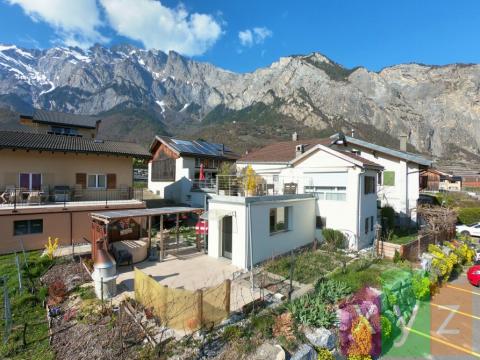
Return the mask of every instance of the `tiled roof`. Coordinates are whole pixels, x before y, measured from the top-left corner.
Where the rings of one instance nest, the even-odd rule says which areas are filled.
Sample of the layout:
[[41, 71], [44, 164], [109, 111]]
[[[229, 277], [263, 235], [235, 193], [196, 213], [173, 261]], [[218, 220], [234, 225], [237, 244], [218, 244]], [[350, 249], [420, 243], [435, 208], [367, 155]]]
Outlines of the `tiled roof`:
[[81, 115], [66, 113], [52, 111], [48, 111], [39, 109], [35, 109], [33, 114], [21, 115], [21, 117], [31, 118], [33, 121], [42, 123], [58, 125], [63, 125], [95, 129], [96, 128], [97, 122], [101, 121], [100, 118], [92, 116], [85, 115]]
[[[280, 162], [285, 163], [294, 160], [296, 156], [296, 145], [304, 145], [304, 152], [308, 151], [317, 145], [331, 146], [331, 139], [308, 139], [308, 140], [276, 142], [254, 151], [250, 152], [239, 159], [240, 162]], [[334, 148], [334, 150], [352, 159], [360, 162], [365, 166], [383, 168], [383, 166], [352, 153]]]
[[309, 140], [293, 141], [288, 141], [276, 142], [265, 146], [257, 150], [252, 151], [242, 156], [239, 160], [241, 162], [288, 162], [292, 160], [296, 157], [296, 145], [304, 145], [304, 151], [309, 151], [314, 145], [321, 144], [327, 146], [332, 142], [328, 139], [307, 139]]
[[139, 158], [150, 158], [150, 153], [138, 144], [132, 143], [93, 139], [89, 138], [47, 134], [10, 131], [0, 131], [0, 149], [22, 149], [29, 150], [52, 151], [82, 153], [109, 154], [116, 155], [129, 156]]
[[163, 143], [180, 155], [193, 155], [211, 157], [236, 160], [240, 157], [229, 148], [223, 144], [213, 143], [201, 140], [184, 140], [172, 138], [165, 136], [156, 136], [156, 137], [150, 149], [152, 152], [156, 143], [159, 142]]

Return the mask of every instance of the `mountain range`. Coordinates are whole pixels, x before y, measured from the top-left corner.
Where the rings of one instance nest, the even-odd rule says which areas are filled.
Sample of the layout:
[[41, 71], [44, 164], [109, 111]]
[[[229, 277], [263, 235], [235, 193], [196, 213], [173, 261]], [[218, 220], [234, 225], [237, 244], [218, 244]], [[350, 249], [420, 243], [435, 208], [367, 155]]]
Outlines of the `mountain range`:
[[395, 65], [374, 73], [363, 67], [347, 68], [318, 53], [283, 57], [269, 66], [250, 73], [236, 73], [184, 57], [172, 51], [167, 54], [156, 50], [143, 50], [130, 45], [107, 47], [97, 45], [85, 51], [78, 48], [56, 47], [44, 50], [20, 48], [14, 45], [0, 45], [0, 128], [15, 128], [19, 112], [30, 112], [34, 107], [65, 112], [100, 115], [103, 119], [100, 131], [102, 137], [129, 140], [149, 144], [155, 133], [225, 142], [240, 152], [275, 140], [289, 138], [295, 130], [301, 138], [327, 136], [337, 131], [350, 132], [353, 128], [357, 136], [385, 145], [398, 147], [398, 135], [409, 134], [410, 150], [430, 155], [441, 163], [461, 162], [468, 163], [480, 161], [480, 64], [455, 64], [440, 66], [417, 64]]

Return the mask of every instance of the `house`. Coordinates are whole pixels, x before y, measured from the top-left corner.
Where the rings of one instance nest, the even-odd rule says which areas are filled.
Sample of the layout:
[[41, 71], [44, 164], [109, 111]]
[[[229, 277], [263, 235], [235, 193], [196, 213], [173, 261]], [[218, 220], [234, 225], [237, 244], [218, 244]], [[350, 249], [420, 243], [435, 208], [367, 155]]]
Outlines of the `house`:
[[322, 239], [322, 229], [330, 228], [342, 231], [348, 238], [350, 248], [358, 250], [372, 244], [376, 236], [377, 210], [377, 203], [376, 180], [383, 167], [375, 162], [363, 158], [350, 152], [334, 149], [329, 146], [330, 141], [323, 139], [309, 139], [311, 140], [277, 142], [247, 154], [237, 161], [237, 167], [241, 169], [250, 166], [265, 183], [267, 194], [282, 195], [289, 193], [300, 194], [310, 194], [314, 196], [315, 202], [314, 212], [303, 214], [315, 218], [315, 238]]
[[331, 142], [330, 146], [354, 153], [366, 159], [383, 166], [384, 170], [379, 174], [378, 181], [378, 197], [382, 206], [390, 206], [397, 212], [399, 221], [405, 225], [412, 225], [416, 223], [416, 207], [419, 196], [420, 184], [420, 172], [432, 166], [432, 161], [420, 155], [411, 153], [406, 151], [407, 145], [407, 137], [403, 136], [400, 140], [400, 150], [396, 150], [382, 146], [357, 138], [338, 133], [334, 135], [330, 138]]
[[[29, 132], [15, 131], [0, 131], [0, 222], [2, 233], [0, 241], [0, 253], [18, 251], [22, 246], [27, 250], [43, 248], [48, 236], [58, 237], [61, 245], [84, 242], [90, 238], [90, 212], [106, 208], [117, 209], [144, 208], [145, 204], [142, 200], [142, 190], [133, 189], [133, 158], [148, 160], [151, 154], [138, 144], [98, 139], [92, 136], [99, 124], [99, 119], [89, 120], [83, 115], [76, 119], [74, 115], [68, 115], [64, 120], [57, 112], [49, 118], [46, 114], [42, 119], [48, 118], [48, 126], [36, 122], [37, 116], [30, 119], [34, 131]], [[48, 131], [58, 123], [60, 127], [64, 125], [73, 130], [68, 135], [61, 131]], [[88, 123], [96, 128], [90, 127], [91, 132], [82, 129]]]
[[44, 133], [69, 136], [95, 138], [97, 138], [99, 126], [101, 122], [101, 118], [84, 115], [80, 115], [35, 109], [32, 114], [24, 114], [20, 115], [20, 124], [28, 127], [30, 132]]
[[[205, 202], [205, 194], [213, 192], [216, 187], [216, 176], [222, 163], [228, 163], [233, 165], [239, 156], [223, 144], [213, 143], [201, 140], [194, 141], [177, 139], [164, 136], [156, 136], [150, 147], [152, 158], [148, 166], [148, 189], [166, 199], [179, 203], [203, 207]], [[205, 178], [201, 181], [200, 174], [202, 169]]]
[[422, 170], [420, 173], [420, 191], [461, 191], [462, 187], [462, 177], [449, 174], [436, 169], [430, 168], [431, 169]]

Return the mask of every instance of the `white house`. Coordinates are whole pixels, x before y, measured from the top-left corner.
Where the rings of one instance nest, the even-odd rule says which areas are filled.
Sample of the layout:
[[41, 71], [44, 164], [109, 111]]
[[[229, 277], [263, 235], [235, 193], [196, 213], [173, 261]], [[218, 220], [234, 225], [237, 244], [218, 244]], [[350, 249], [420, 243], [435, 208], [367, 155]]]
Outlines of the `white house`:
[[[315, 198], [314, 214], [315, 218], [315, 238], [322, 240], [321, 232], [322, 228], [332, 228], [343, 232], [349, 238], [349, 247], [353, 249], [360, 249], [372, 244], [376, 236], [377, 212], [377, 193], [376, 188], [377, 178], [383, 167], [375, 162], [363, 158], [353, 153], [330, 148], [328, 140], [311, 140], [278, 142], [264, 147], [256, 151], [247, 154], [237, 161], [237, 167], [241, 169], [249, 165], [266, 181], [266, 193], [279, 195], [288, 193], [305, 194], [313, 194]], [[308, 217], [312, 215], [305, 212], [304, 216]]]
[[232, 264], [243, 269], [249, 269], [251, 264], [256, 264], [299, 247], [312, 243], [315, 238], [315, 198], [313, 194], [298, 195], [252, 196], [253, 197], [212, 195], [209, 201], [209, 208], [207, 213], [208, 223], [208, 255], [217, 258], [224, 258], [231, 259]]
[[[152, 158], [148, 165], [148, 189], [164, 198], [179, 203], [203, 207], [206, 193], [215, 191], [217, 173], [222, 162], [234, 163], [239, 156], [223, 144], [212, 143], [200, 140], [193, 141], [176, 139], [165, 136], [156, 136], [150, 147]], [[205, 180], [199, 180], [201, 165], [205, 176]]]
[[382, 206], [391, 206], [399, 215], [401, 221], [416, 224], [416, 210], [420, 187], [420, 172], [432, 165], [432, 161], [418, 155], [406, 151], [407, 145], [407, 137], [401, 137], [400, 150], [396, 150], [371, 143], [357, 138], [346, 136], [341, 133], [333, 135], [330, 139], [331, 143], [329, 146], [333, 148], [352, 152], [366, 159], [381, 165], [384, 169], [377, 179], [378, 187], [378, 196]]

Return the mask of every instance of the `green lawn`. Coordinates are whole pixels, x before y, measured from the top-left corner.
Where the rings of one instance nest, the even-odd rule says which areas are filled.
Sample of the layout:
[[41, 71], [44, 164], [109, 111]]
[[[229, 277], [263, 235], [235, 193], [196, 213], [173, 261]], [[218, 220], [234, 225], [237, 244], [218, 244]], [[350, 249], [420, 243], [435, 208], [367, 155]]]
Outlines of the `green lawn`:
[[[48, 325], [46, 322], [46, 312], [42, 303], [46, 296], [47, 289], [39, 287], [39, 277], [51, 266], [51, 261], [44, 257], [40, 258], [40, 251], [27, 253], [28, 267], [22, 270], [23, 292], [19, 292], [18, 274], [15, 262], [15, 256], [11, 254], [0, 256], [0, 276], [6, 276], [8, 289], [10, 298], [12, 318], [13, 320], [12, 331], [6, 344], [0, 342], [0, 358], [16, 359], [37, 359], [45, 360], [54, 359], [54, 354], [49, 345], [48, 334]], [[0, 318], [0, 330], [2, 339], [5, 328], [3, 298], [3, 286], [1, 286], [0, 297], [1, 297]], [[23, 346], [22, 333], [25, 322], [27, 324], [26, 339], [26, 346]], [[23, 254], [19, 253], [19, 259], [23, 265]], [[29, 290], [33, 288], [35, 289], [33, 295]]]
[[342, 267], [342, 259], [349, 260], [345, 255], [338, 253], [327, 253], [319, 250], [315, 251], [307, 250], [303, 252], [295, 254], [293, 260], [291, 256], [283, 256], [269, 262], [265, 265], [265, 269], [270, 272], [280, 275], [286, 278], [290, 278], [290, 270], [293, 262], [294, 265], [293, 280], [306, 284], [310, 283], [314, 283], [322, 276], [338, 267]]
[[[382, 274], [388, 274], [390, 269], [409, 268], [409, 263], [404, 264], [400, 263], [396, 264], [389, 260], [383, 259], [371, 260], [363, 259], [359, 259], [346, 266], [346, 270], [339, 269], [330, 275], [330, 278], [339, 281], [347, 283], [354, 292], [366, 286], [370, 286], [380, 288], [381, 282], [380, 278]], [[382, 280], [385, 280], [384, 275]]]

